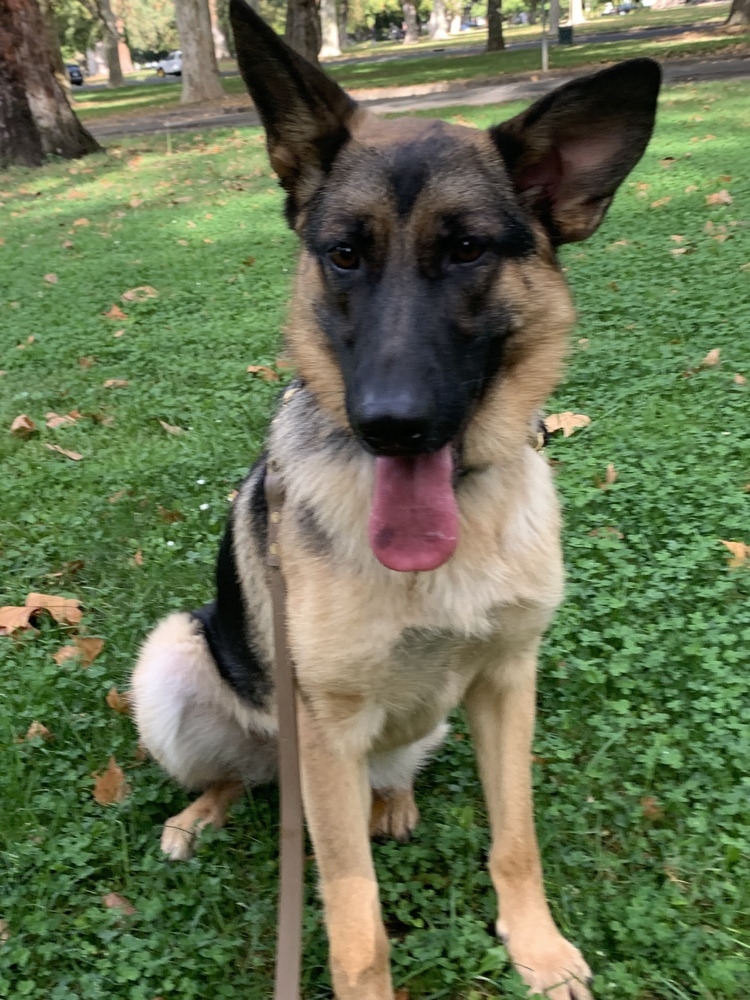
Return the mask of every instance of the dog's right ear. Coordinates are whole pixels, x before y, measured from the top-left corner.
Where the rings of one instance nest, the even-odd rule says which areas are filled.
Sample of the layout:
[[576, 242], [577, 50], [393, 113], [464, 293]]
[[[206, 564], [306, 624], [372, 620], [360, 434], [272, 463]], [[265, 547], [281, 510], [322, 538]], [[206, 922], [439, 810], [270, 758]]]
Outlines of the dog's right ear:
[[230, 16], [240, 71], [266, 130], [267, 144], [271, 164], [292, 201], [291, 212], [311, 194], [323, 174], [328, 172], [337, 154], [350, 136], [346, 125], [357, 105], [341, 88], [287, 45], [244, 0], [230, 0]]

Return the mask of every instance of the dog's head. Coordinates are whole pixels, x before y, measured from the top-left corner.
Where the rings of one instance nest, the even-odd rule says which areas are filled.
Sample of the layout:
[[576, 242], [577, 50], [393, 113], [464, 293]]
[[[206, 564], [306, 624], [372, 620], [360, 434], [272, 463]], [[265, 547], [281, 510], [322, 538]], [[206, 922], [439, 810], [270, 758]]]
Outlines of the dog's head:
[[557, 382], [574, 311], [554, 252], [558, 245], [585, 239], [598, 228], [619, 185], [643, 155], [653, 127], [661, 71], [653, 60], [632, 60], [554, 90], [520, 115], [485, 132], [436, 120], [374, 118], [320, 71], [295, 54], [242, 0], [232, 0], [231, 11], [239, 66], [266, 130], [270, 160], [287, 195], [286, 214], [303, 245], [288, 333], [289, 346], [303, 378], [320, 403], [377, 458], [371, 536], [377, 557], [395, 569], [430, 569], [446, 560], [453, 550], [449, 541], [389, 556], [394, 506], [409, 511], [413, 524], [406, 532], [448, 536], [456, 522], [452, 484], [457, 462], [470, 471], [518, 453], [535, 412]]

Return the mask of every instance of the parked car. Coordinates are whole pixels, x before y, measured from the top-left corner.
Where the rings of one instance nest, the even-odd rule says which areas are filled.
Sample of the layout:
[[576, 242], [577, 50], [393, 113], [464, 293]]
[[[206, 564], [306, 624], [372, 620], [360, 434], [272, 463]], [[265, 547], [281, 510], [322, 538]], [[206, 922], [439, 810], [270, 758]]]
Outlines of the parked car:
[[159, 61], [157, 70], [157, 74], [162, 77], [166, 75], [182, 76], [182, 54], [181, 50], [176, 50], [169, 53], [167, 58]]
[[84, 76], [80, 67], [76, 64], [67, 64], [65, 68], [70, 82], [73, 86], [81, 86], [84, 82]]

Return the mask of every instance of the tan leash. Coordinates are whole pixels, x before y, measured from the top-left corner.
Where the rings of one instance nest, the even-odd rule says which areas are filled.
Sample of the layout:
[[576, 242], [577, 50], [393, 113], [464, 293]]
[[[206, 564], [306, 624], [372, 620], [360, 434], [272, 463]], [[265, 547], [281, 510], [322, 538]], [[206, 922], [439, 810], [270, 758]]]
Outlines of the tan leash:
[[270, 461], [265, 478], [265, 492], [268, 508], [268, 530], [267, 563], [270, 569], [270, 590], [272, 602], [275, 653], [274, 660], [278, 721], [280, 807], [280, 887], [279, 891], [274, 1000], [299, 1000], [302, 947], [302, 925], [304, 882], [304, 825], [300, 778], [294, 668], [288, 642], [286, 614], [286, 588], [280, 561], [279, 532], [284, 496], [281, 477]]

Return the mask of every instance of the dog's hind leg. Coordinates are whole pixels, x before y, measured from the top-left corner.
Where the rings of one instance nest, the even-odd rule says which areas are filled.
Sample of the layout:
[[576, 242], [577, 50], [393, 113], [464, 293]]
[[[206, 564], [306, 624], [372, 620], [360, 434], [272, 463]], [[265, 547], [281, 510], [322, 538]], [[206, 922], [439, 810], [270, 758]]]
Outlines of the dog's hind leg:
[[406, 746], [389, 752], [372, 755], [369, 760], [369, 773], [372, 792], [372, 805], [370, 817], [370, 834], [373, 839], [394, 839], [400, 842], [408, 841], [419, 820], [419, 812], [414, 798], [413, 783], [415, 775], [443, 740], [448, 730], [447, 724], [442, 723], [424, 737]]
[[177, 613], [162, 621], [146, 640], [133, 674], [131, 688], [135, 719], [142, 743], [164, 769], [186, 789], [203, 791], [202, 795], [183, 811], [166, 822], [161, 840], [162, 848], [171, 859], [183, 860], [191, 857], [195, 835], [206, 825], [222, 826], [226, 820], [228, 808], [242, 793], [242, 788], [274, 779], [276, 772], [276, 738], [256, 722], [261, 715], [242, 703], [220, 676], [198, 623], [189, 614]]
[[488, 809], [493, 838], [489, 868], [499, 901], [497, 929], [517, 970], [532, 992], [542, 994], [550, 1000], [592, 1000], [587, 985], [591, 972], [580, 952], [561, 935], [552, 918], [544, 892], [542, 872], [533, 819], [531, 772], [531, 755], [535, 710], [536, 644], [524, 652], [503, 658], [497, 673], [480, 675], [469, 688], [465, 701]]

